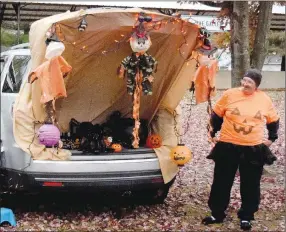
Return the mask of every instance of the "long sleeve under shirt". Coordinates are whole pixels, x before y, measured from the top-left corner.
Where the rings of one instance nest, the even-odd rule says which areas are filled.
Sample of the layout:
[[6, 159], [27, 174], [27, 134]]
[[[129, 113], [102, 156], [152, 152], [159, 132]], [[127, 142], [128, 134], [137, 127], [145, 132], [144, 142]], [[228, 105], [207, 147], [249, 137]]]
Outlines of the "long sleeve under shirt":
[[211, 117], [211, 122], [213, 129], [211, 136], [214, 137], [217, 131], [221, 130], [220, 137], [220, 141], [234, 143], [234, 144], [251, 146], [263, 143], [264, 127], [264, 117], [266, 121], [268, 132], [268, 140], [275, 141], [278, 137], [277, 133], [279, 126], [279, 117], [273, 106], [271, 99], [263, 92], [259, 90], [255, 91], [255, 93], [251, 95], [246, 95], [241, 91], [241, 87], [227, 90], [215, 105]]

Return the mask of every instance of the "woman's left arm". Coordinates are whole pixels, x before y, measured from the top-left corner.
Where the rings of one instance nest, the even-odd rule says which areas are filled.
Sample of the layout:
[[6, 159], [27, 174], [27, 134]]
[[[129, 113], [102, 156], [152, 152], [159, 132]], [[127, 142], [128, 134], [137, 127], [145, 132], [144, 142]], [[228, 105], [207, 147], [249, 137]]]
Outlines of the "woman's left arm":
[[269, 146], [278, 138], [279, 120], [279, 115], [278, 115], [270, 98], [269, 99], [269, 105], [268, 110], [266, 116], [266, 125], [268, 132], [268, 141], [263, 142], [268, 146]]
[[272, 141], [273, 143], [278, 137], [279, 122], [279, 118], [277, 121], [272, 122], [268, 124], [266, 124], [268, 132], [268, 140]]

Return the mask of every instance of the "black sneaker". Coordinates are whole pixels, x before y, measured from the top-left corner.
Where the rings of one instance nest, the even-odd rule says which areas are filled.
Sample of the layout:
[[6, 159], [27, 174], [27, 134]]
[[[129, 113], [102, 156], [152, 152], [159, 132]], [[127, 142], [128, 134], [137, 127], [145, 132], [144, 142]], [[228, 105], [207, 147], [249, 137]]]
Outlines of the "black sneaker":
[[214, 217], [212, 216], [208, 216], [206, 217], [202, 220], [202, 224], [206, 225], [218, 223], [222, 223], [223, 222], [223, 218], [222, 220], [218, 220]]
[[240, 227], [241, 229], [246, 231], [247, 230], [251, 230], [252, 226], [251, 222], [246, 220], [241, 220], [240, 225]]

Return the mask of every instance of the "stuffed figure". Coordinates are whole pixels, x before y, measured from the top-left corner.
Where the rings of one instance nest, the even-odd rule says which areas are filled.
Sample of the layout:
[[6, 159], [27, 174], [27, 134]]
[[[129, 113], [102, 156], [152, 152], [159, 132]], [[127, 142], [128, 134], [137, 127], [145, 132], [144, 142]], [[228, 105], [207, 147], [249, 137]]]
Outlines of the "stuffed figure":
[[152, 43], [150, 37], [144, 27], [144, 22], [148, 22], [152, 21], [152, 18], [141, 13], [138, 18], [139, 24], [136, 28], [130, 39], [130, 45], [132, 49], [133, 53], [129, 56], [123, 59], [119, 68], [118, 75], [120, 79], [126, 76], [127, 80], [127, 90], [128, 94], [133, 95], [135, 90], [136, 84], [136, 75], [138, 72], [142, 79], [141, 84], [144, 95], [152, 95], [152, 83], [155, 78], [151, 75], [156, 72], [157, 62], [152, 56], [147, 53], [147, 50], [151, 47]]
[[140, 108], [140, 102], [141, 92], [143, 91], [144, 95], [152, 95], [152, 83], [154, 80], [153, 73], [156, 72], [157, 62], [152, 56], [147, 53], [147, 51], [150, 47], [152, 43], [150, 37], [144, 27], [144, 22], [151, 22], [152, 18], [148, 16], [141, 12], [138, 18], [139, 24], [135, 29], [135, 31], [132, 35], [130, 39], [130, 45], [132, 49], [133, 53], [122, 61], [120, 66], [118, 69], [118, 75], [120, 79], [126, 76], [127, 80], [127, 90], [128, 94], [133, 96], [133, 112], [134, 126], [132, 136], [133, 134], [133, 140], [132, 144], [133, 148], [139, 148], [139, 139], [140, 120], [139, 116]]
[[152, 84], [154, 77], [153, 78], [152, 74], [154, 71], [155, 66], [157, 63], [155, 59], [151, 56], [146, 53], [138, 53], [134, 52], [129, 56], [124, 59], [121, 64], [122, 65], [121, 69], [125, 69], [124, 70], [127, 80], [127, 91], [129, 95], [133, 95], [135, 90], [136, 84], [136, 73], [139, 71], [143, 77], [141, 85], [142, 85], [142, 90], [145, 96], [146, 95], [152, 95]]

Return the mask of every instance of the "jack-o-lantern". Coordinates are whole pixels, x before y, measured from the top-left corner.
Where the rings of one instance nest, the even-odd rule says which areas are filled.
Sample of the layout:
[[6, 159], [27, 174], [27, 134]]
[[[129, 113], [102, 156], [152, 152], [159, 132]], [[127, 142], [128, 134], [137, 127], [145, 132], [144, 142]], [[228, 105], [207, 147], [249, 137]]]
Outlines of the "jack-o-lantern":
[[191, 151], [183, 144], [177, 144], [179, 145], [172, 149], [170, 155], [172, 160], [178, 165], [183, 165], [190, 161], [192, 156], [191, 153]]
[[122, 150], [122, 146], [120, 144], [114, 143], [114, 145], [113, 143], [111, 147], [114, 151], [115, 152], [121, 152]]
[[157, 134], [152, 134], [154, 135], [149, 135], [147, 138], [146, 142], [146, 146], [149, 148], [158, 148], [162, 146], [162, 140], [161, 136]]

